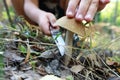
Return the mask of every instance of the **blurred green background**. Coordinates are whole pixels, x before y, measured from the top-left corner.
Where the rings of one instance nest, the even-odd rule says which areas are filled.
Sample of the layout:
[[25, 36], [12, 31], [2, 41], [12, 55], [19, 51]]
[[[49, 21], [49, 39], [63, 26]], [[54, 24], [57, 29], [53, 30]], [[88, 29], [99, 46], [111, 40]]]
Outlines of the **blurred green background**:
[[96, 19], [97, 17], [96, 22], [101, 22], [110, 23], [111, 25], [115, 25], [120, 26], [120, 6], [119, 8], [120, 4], [120, 0], [111, 0], [111, 2], [104, 8], [106, 9], [104, 9], [100, 12], [97, 14]]

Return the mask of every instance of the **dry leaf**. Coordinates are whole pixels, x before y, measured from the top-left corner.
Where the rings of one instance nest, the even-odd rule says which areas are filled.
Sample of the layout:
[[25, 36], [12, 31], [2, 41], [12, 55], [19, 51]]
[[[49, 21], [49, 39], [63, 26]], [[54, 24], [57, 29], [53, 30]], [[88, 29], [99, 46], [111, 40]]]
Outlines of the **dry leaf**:
[[114, 65], [114, 62], [112, 58], [108, 57], [106, 60], [107, 65]]
[[68, 19], [67, 16], [65, 16], [61, 18], [56, 21], [55, 25], [61, 26], [62, 27], [70, 31], [79, 35], [83, 37], [83, 36], [87, 35], [85, 33], [85, 27], [82, 23], [78, 22], [76, 22], [74, 18], [69, 19], [71, 18]]
[[93, 54], [88, 54], [87, 57], [90, 61], [92, 65], [95, 65], [100, 67], [102, 65], [98, 62], [98, 58], [99, 59], [95, 53], [91, 53]]
[[44, 70], [46, 69], [42, 66], [39, 67], [35, 69], [37, 70], [37, 71], [40, 75], [44, 76], [48, 73]]
[[120, 68], [117, 68], [117, 70], [120, 74]]
[[76, 74], [84, 69], [84, 67], [80, 65], [76, 65], [74, 66], [70, 69], [70, 70], [75, 73], [76, 73]]
[[87, 57], [92, 61], [97, 61], [97, 57], [95, 56], [98, 56], [94, 53], [90, 54], [88, 54]]

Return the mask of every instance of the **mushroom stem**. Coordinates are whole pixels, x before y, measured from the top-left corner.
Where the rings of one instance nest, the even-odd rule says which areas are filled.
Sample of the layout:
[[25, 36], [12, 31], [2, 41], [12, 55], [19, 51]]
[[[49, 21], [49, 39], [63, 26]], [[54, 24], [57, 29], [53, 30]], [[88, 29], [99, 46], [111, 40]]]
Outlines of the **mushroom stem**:
[[65, 43], [67, 47], [66, 51], [65, 54], [66, 52], [65, 61], [65, 62], [66, 67], [69, 63], [71, 59], [72, 55], [72, 48], [71, 48], [73, 45], [73, 35], [74, 33], [70, 31], [67, 30], [66, 32]]

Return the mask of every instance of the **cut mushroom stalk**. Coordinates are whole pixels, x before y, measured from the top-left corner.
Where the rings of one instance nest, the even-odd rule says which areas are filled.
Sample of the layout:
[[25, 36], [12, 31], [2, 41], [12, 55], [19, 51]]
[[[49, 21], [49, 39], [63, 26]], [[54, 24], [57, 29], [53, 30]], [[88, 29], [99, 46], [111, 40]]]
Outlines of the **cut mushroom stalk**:
[[67, 66], [68, 65], [70, 61], [72, 56], [72, 52], [73, 40], [73, 35], [74, 33], [70, 31], [67, 30], [66, 32], [65, 43], [67, 47], [68, 45], [68, 47], [65, 52], [67, 56], [65, 56], [65, 65]]

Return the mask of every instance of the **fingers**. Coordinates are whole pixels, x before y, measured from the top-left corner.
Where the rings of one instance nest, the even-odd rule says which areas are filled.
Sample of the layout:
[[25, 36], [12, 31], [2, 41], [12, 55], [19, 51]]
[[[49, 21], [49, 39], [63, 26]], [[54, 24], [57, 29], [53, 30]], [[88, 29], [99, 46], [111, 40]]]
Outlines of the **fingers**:
[[66, 15], [69, 17], [74, 17], [75, 13], [76, 15], [76, 10], [80, 1], [81, 0], [70, 0], [68, 4], [67, 11], [66, 10]]
[[92, 21], [97, 11], [99, 3], [99, 0], [92, 0], [91, 5], [90, 5], [88, 10], [85, 16], [85, 20], [89, 22], [90, 21]]
[[106, 5], [106, 4], [110, 2], [110, 0], [70, 0], [68, 6], [66, 13], [66, 16], [71, 17], [75, 17], [76, 20], [79, 21], [85, 20], [89, 22], [90, 21], [92, 21], [95, 15], [98, 10], [102, 10]]
[[91, 1], [92, 0], [81, 0], [81, 1], [78, 8], [77, 13], [75, 17], [77, 21], [80, 21], [84, 19], [84, 17], [89, 9], [89, 8]]

